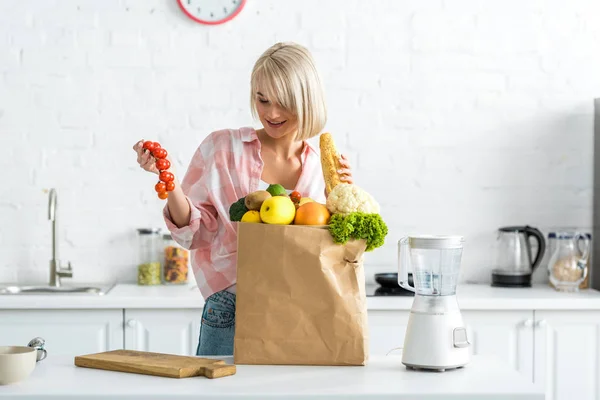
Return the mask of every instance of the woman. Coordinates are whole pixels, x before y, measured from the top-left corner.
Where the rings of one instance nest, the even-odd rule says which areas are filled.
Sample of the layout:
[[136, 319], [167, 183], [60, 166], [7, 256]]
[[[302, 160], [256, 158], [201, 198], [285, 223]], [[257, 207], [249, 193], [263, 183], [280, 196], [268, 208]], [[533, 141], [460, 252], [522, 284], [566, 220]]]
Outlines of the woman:
[[[289, 192], [296, 190], [303, 195], [324, 203], [325, 188], [319, 153], [306, 141], [322, 132], [327, 116], [322, 85], [312, 57], [306, 48], [294, 43], [277, 43], [265, 51], [256, 62], [251, 75], [251, 107], [253, 115], [259, 119], [263, 127], [257, 130], [252, 127], [214, 131], [204, 139], [196, 151], [180, 185], [175, 178], [175, 188], [169, 195], [163, 212], [166, 224], [174, 239], [184, 247], [191, 250], [191, 261], [197, 284], [206, 302], [203, 310], [197, 355], [232, 355], [235, 324], [235, 299], [237, 230], [228, 213], [230, 205], [251, 192], [267, 188], [269, 184], [279, 183]], [[142, 148], [143, 140], [134, 145], [140, 167], [157, 174], [154, 157]], [[352, 183], [351, 171], [347, 159], [343, 155], [340, 162], [343, 167], [339, 172], [343, 181]]]

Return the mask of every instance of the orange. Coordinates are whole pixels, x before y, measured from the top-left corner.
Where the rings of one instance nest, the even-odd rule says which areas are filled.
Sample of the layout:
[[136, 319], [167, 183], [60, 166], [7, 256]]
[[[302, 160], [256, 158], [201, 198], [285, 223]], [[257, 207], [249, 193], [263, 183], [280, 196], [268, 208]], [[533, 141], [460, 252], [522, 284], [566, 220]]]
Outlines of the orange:
[[330, 213], [324, 204], [316, 202], [309, 202], [300, 206], [296, 211], [295, 219], [294, 220], [294, 224], [299, 225], [327, 225], [329, 221], [330, 217]]

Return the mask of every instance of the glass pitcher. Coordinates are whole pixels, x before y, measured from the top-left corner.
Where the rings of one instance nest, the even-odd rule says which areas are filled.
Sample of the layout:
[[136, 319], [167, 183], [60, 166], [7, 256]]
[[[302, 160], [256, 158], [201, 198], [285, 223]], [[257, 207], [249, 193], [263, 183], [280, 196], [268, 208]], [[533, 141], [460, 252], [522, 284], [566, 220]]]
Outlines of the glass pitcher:
[[[461, 261], [464, 238], [460, 236], [409, 236], [398, 240], [398, 282], [400, 286], [419, 295], [430, 296], [440, 296], [455, 295]], [[408, 284], [408, 264], [412, 265], [414, 287]]]
[[[549, 277], [550, 281], [555, 288], [560, 291], [578, 291], [580, 285], [585, 279], [587, 275], [587, 260], [589, 255], [590, 245], [590, 241], [588, 236], [584, 234], [576, 232], [556, 232], [554, 239], [554, 251], [549, 261], [548, 266]], [[581, 243], [583, 243], [583, 249], [579, 248]]]

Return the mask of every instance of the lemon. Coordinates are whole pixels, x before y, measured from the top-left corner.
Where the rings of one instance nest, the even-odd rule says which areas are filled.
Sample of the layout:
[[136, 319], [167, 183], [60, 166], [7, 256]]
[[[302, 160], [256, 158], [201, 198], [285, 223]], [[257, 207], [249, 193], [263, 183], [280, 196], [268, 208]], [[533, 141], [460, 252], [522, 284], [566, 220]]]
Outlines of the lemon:
[[299, 206], [301, 206], [309, 202], [313, 202], [315, 201], [311, 198], [307, 197], [302, 197], [299, 203]]
[[242, 217], [241, 222], [256, 223], [261, 223], [262, 221], [260, 216], [260, 212], [255, 210], [250, 210], [245, 213]]

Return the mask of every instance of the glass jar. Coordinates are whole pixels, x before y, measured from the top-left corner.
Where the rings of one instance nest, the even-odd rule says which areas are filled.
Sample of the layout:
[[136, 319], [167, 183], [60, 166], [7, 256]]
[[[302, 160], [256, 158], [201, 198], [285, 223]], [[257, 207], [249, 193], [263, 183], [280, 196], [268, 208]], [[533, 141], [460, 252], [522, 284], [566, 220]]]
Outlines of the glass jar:
[[[575, 232], [555, 232], [554, 238], [554, 250], [548, 264], [548, 270], [550, 282], [558, 291], [578, 291], [580, 285], [586, 278], [588, 271], [587, 261], [590, 248], [590, 241], [587, 235]], [[583, 249], [579, 246], [583, 241]]]
[[165, 284], [184, 284], [188, 282], [189, 259], [189, 251], [180, 246], [177, 242], [175, 242], [170, 234], [164, 234], [163, 236], [164, 256], [162, 270], [162, 282]]
[[137, 281], [138, 285], [159, 285], [161, 282], [160, 276], [161, 266], [160, 228], [141, 228], [136, 231], [138, 231], [138, 254]]

